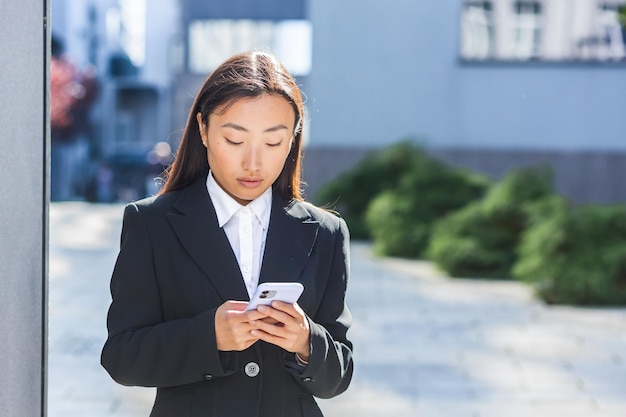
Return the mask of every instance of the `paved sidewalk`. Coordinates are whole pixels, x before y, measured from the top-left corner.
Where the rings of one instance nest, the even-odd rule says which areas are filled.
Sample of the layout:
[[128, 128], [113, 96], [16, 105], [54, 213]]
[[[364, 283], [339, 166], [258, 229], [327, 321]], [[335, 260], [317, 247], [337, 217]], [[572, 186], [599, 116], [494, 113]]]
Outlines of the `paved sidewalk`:
[[[351, 336], [355, 344], [355, 374], [350, 390], [335, 399], [319, 401], [327, 417], [401, 417], [408, 416], [447, 417], [626, 417], [626, 309], [584, 309], [569, 307], [549, 307], [534, 300], [528, 288], [520, 283], [448, 279], [440, 276], [425, 262], [373, 258], [366, 244], [352, 243], [352, 276], [348, 301], [355, 318]], [[50, 213], [49, 417], [147, 416], [155, 392], [151, 389], [122, 387], [112, 382], [99, 363], [99, 353], [106, 336], [105, 319], [109, 301], [108, 282], [117, 250], [123, 207], [118, 205], [92, 205], [81, 203], [54, 203]]]

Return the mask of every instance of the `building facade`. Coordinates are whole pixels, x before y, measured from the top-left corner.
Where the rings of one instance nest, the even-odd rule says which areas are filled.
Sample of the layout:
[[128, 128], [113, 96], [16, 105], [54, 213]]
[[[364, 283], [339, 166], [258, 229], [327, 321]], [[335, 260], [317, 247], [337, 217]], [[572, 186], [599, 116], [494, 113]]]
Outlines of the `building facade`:
[[97, 103], [89, 115], [88, 128], [71, 140], [69, 156], [58, 161], [67, 173], [58, 186], [70, 190], [63, 193], [63, 199], [86, 199], [96, 201], [132, 200], [151, 194], [157, 189], [153, 178], [162, 171], [161, 161], [166, 164], [171, 153], [158, 144], [166, 143], [172, 129], [170, 122], [171, 104], [171, 87], [173, 78], [180, 16], [177, 0], [52, 0], [52, 33], [64, 46], [63, 55], [79, 69], [93, 68], [98, 84]]
[[[121, 75], [101, 72], [105, 78], [100, 123], [102, 159], [114, 162], [118, 181], [139, 181], [132, 175], [144, 175], [148, 184], [154, 171], [138, 174], [132, 170], [157, 143], [164, 142], [175, 150], [195, 94], [208, 73], [225, 58], [242, 50], [261, 49], [275, 52], [296, 76], [307, 99], [308, 123], [304, 169], [308, 197], [314, 199], [318, 187], [358, 161], [367, 152], [411, 137], [433, 155], [445, 161], [499, 177], [517, 166], [545, 162], [554, 166], [557, 188], [575, 201], [613, 202], [626, 200], [626, 190], [619, 179], [626, 175], [626, 137], [621, 121], [626, 102], [626, 68], [623, 24], [618, 12], [626, 0], [444, 0], [435, 2], [362, 0], [235, 0], [227, 2], [215, 0], [105, 0], [99, 1], [53, 0], [53, 25], [55, 4], [65, 4], [66, 14], [81, 13], [96, 23], [71, 29], [79, 19], [66, 17], [66, 33], [96, 33], [82, 38], [84, 57], [95, 57], [104, 69], [116, 51], [122, 50]], [[118, 198], [131, 198], [151, 191], [149, 186]]]
[[[311, 175], [316, 164], [333, 167], [353, 164], [355, 152], [384, 146], [406, 137], [416, 138], [431, 153], [449, 162], [481, 171], [497, 177], [520, 165], [545, 162], [554, 165], [557, 188], [576, 201], [626, 201], [626, 189], [619, 180], [626, 175], [626, 135], [621, 123], [626, 105], [626, 68], [617, 10], [623, 1], [574, 0], [522, 1], [505, 0], [483, 1], [446, 0], [437, 2], [354, 0], [335, 2], [319, 0], [310, 2], [310, 16], [314, 26], [314, 53], [308, 92], [312, 127], [307, 169]], [[312, 182], [321, 184], [336, 173], [326, 169]]]

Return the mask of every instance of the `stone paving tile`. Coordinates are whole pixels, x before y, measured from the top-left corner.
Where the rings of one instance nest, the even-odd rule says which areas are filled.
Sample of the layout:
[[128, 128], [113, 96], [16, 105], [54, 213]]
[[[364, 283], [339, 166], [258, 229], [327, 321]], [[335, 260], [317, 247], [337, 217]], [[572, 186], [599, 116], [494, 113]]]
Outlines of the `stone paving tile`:
[[148, 415], [154, 396], [154, 389], [122, 387], [114, 383], [99, 363], [100, 350], [106, 338], [106, 314], [109, 302], [108, 282], [117, 251], [123, 208], [119, 206], [90, 205], [79, 203], [56, 203], [51, 205], [50, 216], [50, 281], [49, 302], [48, 417], [95, 417], [108, 416], [131, 417]]
[[[626, 309], [584, 309], [572, 307], [550, 307], [536, 301], [528, 287], [515, 282], [483, 281], [445, 278], [426, 262], [372, 258], [367, 244], [352, 242], [352, 276], [348, 301], [354, 316], [354, 325], [350, 335], [355, 344], [355, 374], [350, 390], [337, 398], [319, 401], [327, 417], [412, 417], [626, 417]], [[147, 416], [154, 396], [154, 389], [122, 387], [113, 382], [99, 364], [100, 349], [106, 336], [105, 319], [109, 301], [108, 282], [117, 250], [123, 207], [116, 205], [92, 205], [80, 203], [56, 203], [51, 205], [49, 352], [49, 417]]]

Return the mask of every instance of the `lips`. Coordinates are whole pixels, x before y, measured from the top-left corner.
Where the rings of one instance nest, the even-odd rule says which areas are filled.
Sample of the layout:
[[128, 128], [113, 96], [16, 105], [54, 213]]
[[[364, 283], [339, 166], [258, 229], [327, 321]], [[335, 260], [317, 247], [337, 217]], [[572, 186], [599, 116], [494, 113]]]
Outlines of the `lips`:
[[258, 186], [264, 181], [260, 178], [250, 177], [252, 178], [239, 178], [237, 181], [242, 185], [247, 188], [254, 188]]

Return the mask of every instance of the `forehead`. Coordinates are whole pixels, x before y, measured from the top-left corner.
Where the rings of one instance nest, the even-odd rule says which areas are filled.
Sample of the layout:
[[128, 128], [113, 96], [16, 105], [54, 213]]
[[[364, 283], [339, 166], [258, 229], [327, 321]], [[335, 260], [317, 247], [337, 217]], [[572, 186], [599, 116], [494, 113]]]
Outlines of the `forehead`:
[[277, 120], [287, 122], [292, 126], [295, 122], [295, 118], [296, 114], [292, 104], [286, 99], [279, 95], [264, 95], [256, 97], [247, 97], [233, 100], [217, 108], [209, 117], [222, 120], [245, 120], [271, 123]]

